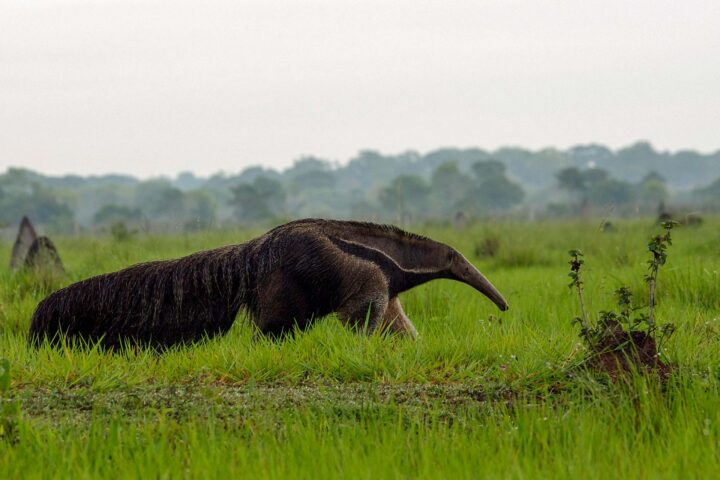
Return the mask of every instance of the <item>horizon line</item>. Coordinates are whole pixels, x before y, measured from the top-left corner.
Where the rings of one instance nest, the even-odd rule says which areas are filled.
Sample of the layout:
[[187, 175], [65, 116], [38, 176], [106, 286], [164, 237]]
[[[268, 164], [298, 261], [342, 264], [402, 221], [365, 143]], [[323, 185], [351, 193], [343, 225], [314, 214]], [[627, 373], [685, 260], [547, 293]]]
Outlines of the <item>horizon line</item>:
[[208, 179], [215, 176], [238, 175], [251, 168], [260, 168], [280, 174], [293, 167], [296, 163], [305, 159], [315, 159], [327, 162], [333, 170], [344, 167], [364, 153], [376, 153], [385, 157], [395, 157], [407, 154], [414, 153], [421, 157], [443, 150], [457, 150], [462, 151], [479, 150], [492, 155], [503, 150], [523, 150], [536, 154], [548, 150], [566, 153], [576, 148], [583, 147], [601, 147], [615, 154], [623, 150], [639, 145], [646, 144], [657, 154], [676, 155], [683, 152], [694, 153], [701, 156], [710, 157], [720, 154], [720, 147], [712, 151], [704, 152], [691, 148], [666, 149], [660, 150], [656, 149], [650, 140], [638, 140], [622, 147], [613, 148], [599, 142], [580, 143], [564, 148], [559, 148], [555, 146], [548, 146], [536, 149], [510, 144], [491, 149], [486, 149], [479, 146], [443, 146], [422, 152], [411, 148], [391, 153], [382, 152], [381, 150], [372, 148], [360, 148], [353, 157], [343, 160], [337, 160], [326, 158], [313, 154], [301, 154], [294, 159], [290, 165], [278, 168], [257, 163], [250, 164], [237, 171], [228, 171], [221, 169], [207, 175], [197, 174], [189, 169], [180, 169], [173, 174], [143, 175], [114, 171], [110, 170], [104, 173], [95, 173], [83, 174], [71, 172], [59, 174], [47, 174], [29, 167], [8, 164], [0, 175], [8, 173], [12, 169], [28, 171], [52, 178], [75, 177], [85, 178], [117, 176], [122, 177], [130, 177], [142, 181], [177, 178], [182, 174], [189, 173], [200, 179]]

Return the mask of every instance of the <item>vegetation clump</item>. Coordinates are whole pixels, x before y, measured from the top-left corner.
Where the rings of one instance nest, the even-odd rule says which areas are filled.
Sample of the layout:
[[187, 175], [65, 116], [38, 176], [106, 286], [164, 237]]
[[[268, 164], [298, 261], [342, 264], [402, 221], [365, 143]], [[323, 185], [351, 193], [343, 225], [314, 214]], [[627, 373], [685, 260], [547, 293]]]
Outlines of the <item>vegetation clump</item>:
[[671, 365], [662, 359], [662, 345], [672, 334], [675, 328], [674, 324], [669, 323], [658, 326], [655, 317], [656, 288], [659, 268], [667, 262], [667, 248], [672, 245], [671, 230], [678, 223], [670, 221], [662, 223], [664, 233], [654, 236], [648, 244], [648, 249], [652, 256], [648, 263], [649, 272], [645, 278], [649, 291], [648, 306], [634, 306], [632, 300], [633, 296], [629, 287], [623, 286], [614, 291], [617, 297], [618, 311], [600, 311], [597, 323], [592, 325], [587, 313], [583, 296], [583, 284], [581, 272], [584, 261], [582, 252], [578, 250], [570, 250], [570, 287], [577, 291], [581, 312], [581, 316], [575, 318], [572, 322], [580, 324], [580, 334], [589, 350], [589, 355], [584, 364], [592, 369], [606, 373], [613, 378], [635, 371], [654, 372], [663, 378], [667, 377], [672, 369]]
[[500, 239], [495, 236], [488, 236], [475, 246], [475, 257], [480, 258], [495, 257], [498, 253], [500, 249]]
[[8, 397], [10, 386], [10, 362], [5, 358], [0, 358], [0, 441], [7, 441], [12, 444], [17, 442], [17, 424], [20, 408], [18, 402]]
[[111, 225], [110, 230], [111, 235], [115, 242], [125, 242], [131, 239], [135, 232], [130, 230], [126, 225], [125, 222], [120, 221], [116, 221]]

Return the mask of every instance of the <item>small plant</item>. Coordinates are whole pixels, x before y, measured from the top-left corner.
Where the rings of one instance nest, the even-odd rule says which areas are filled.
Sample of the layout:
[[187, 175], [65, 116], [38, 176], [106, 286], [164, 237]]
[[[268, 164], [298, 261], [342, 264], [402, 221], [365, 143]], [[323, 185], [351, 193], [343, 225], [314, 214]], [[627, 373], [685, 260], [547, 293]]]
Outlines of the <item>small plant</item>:
[[481, 241], [475, 248], [475, 256], [478, 258], [495, 257], [498, 253], [500, 249], [500, 239], [494, 236], [488, 236]]
[[576, 288], [578, 293], [582, 316], [573, 318], [573, 323], [578, 323], [581, 327], [581, 335], [587, 342], [591, 343], [591, 338], [592, 330], [589, 324], [583, 298], [583, 283], [581, 279], [581, 268], [584, 263], [582, 251], [575, 249], [569, 251], [571, 258], [570, 264], [571, 268], [569, 275], [572, 279], [569, 285], [570, 288]]
[[113, 238], [117, 242], [123, 242], [129, 240], [133, 236], [133, 232], [128, 229], [125, 223], [121, 221], [117, 221], [112, 224], [110, 228], [110, 232]]
[[678, 223], [674, 221], [662, 222], [665, 233], [653, 237], [648, 245], [648, 249], [652, 254], [652, 259], [648, 261], [649, 269], [650, 273], [645, 278], [649, 288], [649, 298], [648, 313], [646, 321], [651, 330], [655, 329], [654, 312], [655, 299], [657, 279], [659, 268], [665, 264], [667, 260], [667, 248], [672, 245], [672, 241], [670, 231]]
[[0, 398], [4, 397], [10, 386], [10, 367], [9, 360], [2, 358], [0, 361]]
[[580, 335], [584, 340], [590, 352], [589, 364], [614, 376], [634, 368], [642, 367], [656, 370], [664, 374], [669, 372], [670, 367], [660, 359], [661, 348], [664, 341], [671, 336], [675, 328], [672, 323], [656, 326], [655, 311], [657, 280], [660, 267], [666, 264], [668, 247], [672, 245], [671, 230], [678, 223], [671, 221], [661, 223], [665, 233], [654, 236], [648, 244], [648, 249], [652, 256], [648, 263], [649, 272], [645, 277], [649, 291], [648, 306], [633, 306], [633, 293], [624, 285], [615, 291], [617, 299], [618, 311], [600, 311], [597, 323], [592, 325], [585, 307], [583, 285], [581, 272], [584, 261], [582, 252], [578, 250], [570, 250], [570, 287], [577, 291], [582, 316], [574, 318], [572, 322], [580, 325]]
[[6, 398], [8, 392], [10, 388], [10, 361], [2, 357], [0, 360], [0, 441], [9, 441], [13, 444], [17, 439], [17, 421], [20, 411], [19, 404], [14, 400]]

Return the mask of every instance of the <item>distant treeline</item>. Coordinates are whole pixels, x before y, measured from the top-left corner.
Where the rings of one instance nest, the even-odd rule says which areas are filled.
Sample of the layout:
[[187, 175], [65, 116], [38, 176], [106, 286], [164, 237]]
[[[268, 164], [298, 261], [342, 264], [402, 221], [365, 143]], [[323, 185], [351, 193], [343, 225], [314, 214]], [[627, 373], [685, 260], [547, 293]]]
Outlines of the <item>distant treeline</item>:
[[611, 208], [620, 215], [655, 212], [663, 205], [671, 204], [693, 209], [713, 211], [720, 209], [720, 151], [705, 155], [693, 151], [657, 152], [649, 143], [641, 142], [615, 152], [601, 145], [585, 145], [563, 150], [549, 148], [535, 152], [519, 148], [502, 148], [492, 152], [479, 149], [441, 149], [423, 155], [412, 151], [392, 156], [364, 150], [344, 165], [313, 157], [301, 158], [283, 172], [258, 166], [246, 168], [238, 174], [219, 173], [204, 179], [186, 171], [175, 178], [160, 178], [142, 181], [132, 176], [121, 175], [52, 177], [13, 167], [0, 175], [0, 225], [13, 225], [24, 215], [53, 229], [104, 228], [121, 223], [138, 228], [205, 229], [223, 225], [312, 216], [371, 219], [406, 223], [416, 221], [462, 221], [489, 216], [553, 216], [582, 214]]

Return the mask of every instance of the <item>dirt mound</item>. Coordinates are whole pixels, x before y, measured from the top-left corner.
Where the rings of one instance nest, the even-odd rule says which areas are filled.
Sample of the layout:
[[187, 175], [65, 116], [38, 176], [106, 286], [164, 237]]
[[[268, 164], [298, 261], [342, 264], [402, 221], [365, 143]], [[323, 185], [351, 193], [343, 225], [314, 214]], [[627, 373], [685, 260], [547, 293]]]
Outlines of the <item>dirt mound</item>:
[[27, 252], [24, 263], [27, 268], [46, 270], [50, 270], [54, 273], [64, 273], [64, 268], [58, 252], [53, 242], [48, 237], [42, 236], [35, 239]]
[[37, 233], [29, 218], [23, 217], [21, 221], [16, 239], [12, 250], [10, 262], [10, 270], [19, 270], [24, 264], [25, 259], [29, 250], [37, 238]]
[[57, 249], [52, 241], [47, 236], [38, 236], [36, 231], [32, 223], [28, 217], [23, 217], [21, 222], [11, 255], [10, 270], [19, 270], [23, 268], [32, 270], [38, 273], [54, 275], [64, 275], [65, 271]]
[[635, 331], [628, 333], [619, 322], [613, 320], [606, 323], [605, 327], [598, 335], [587, 364], [592, 369], [606, 373], [614, 379], [634, 371], [654, 373], [663, 378], [667, 378], [672, 371], [672, 367], [659, 358], [656, 342], [654, 337], [643, 331]]

